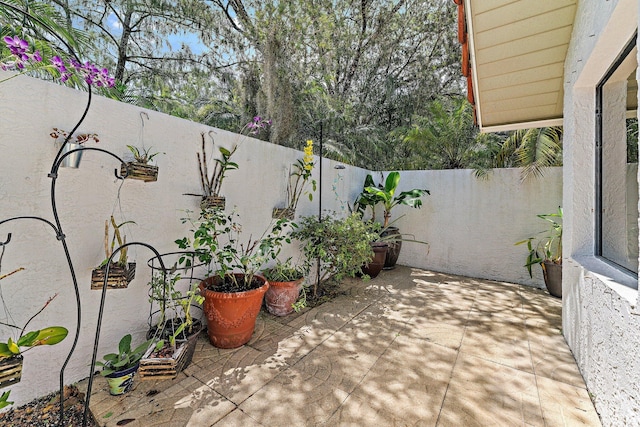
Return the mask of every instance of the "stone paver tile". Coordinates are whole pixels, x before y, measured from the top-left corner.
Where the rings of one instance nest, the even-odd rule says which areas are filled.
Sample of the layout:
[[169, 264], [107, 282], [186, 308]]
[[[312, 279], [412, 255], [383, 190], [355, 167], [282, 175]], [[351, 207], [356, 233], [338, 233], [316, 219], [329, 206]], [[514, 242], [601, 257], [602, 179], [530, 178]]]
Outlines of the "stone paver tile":
[[473, 309], [469, 316], [469, 320], [466, 325], [467, 332], [474, 334], [483, 334], [500, 342], [508, 342], [526, 340], [528, 339], [526, 324], [523, 318], [515, 317], [501, 317], [489, 318], [478, 315]]
[[[478, 357], [514, 368], [533, 373], [533, 369], [532, 360], [529, 347], [529, 342], [526, 336], [526, 330], [522, 327], [512, 326], [510, 329], [505, 326], [505, 332], [495, 332], [495, 328], [488, 324], [481, 326], [477, 325], [469, 326], [468, 324], [460, 349], [461, 353]], [[492, 335], [488, 331], [494, 331]]]
[[273, 354], [273, 357], [291, 366], [298, 362], [302, 358], [323, 342], [331, 337], [336, 332], [326, 329], [309, 326], [302, 326], [291, 335], [278, 341], [276, 350]]
[[571, 426], [575, 425], [586, 426], [601, 426], [601, 423], [587, 391], [584, 387], [575, 387], [571, 385], [538, 376], [537, 383], [542, 407], [542, 411], [547, 426]]
[[530, 350], [533, 362], [534, 372], [536, 375], [582, 388], [586, 387], [573, 355], [561, 335], [544, 339], [538, 339], [530, 340]]
[[376, 426], [431, 426], [435, 425], [445, 393], [447, 382], [432, 380], [417, 388], [404, 387], [401, 382], [389, 383], [385, 384], [380, 382], [365, 382], [354, 391], [323, 426], [330, 427], [336, 426], [347, 427]]
[[407, 337], [407, 338], [424, 340], [430, 343], [436, 344], [456, 350], [460, 348], [465, 331], [465, 326], [453, 325], [445, 323], [417, 318], [411, 321], [411, 326], [397, 335], [400, 338]]
[[244, 413], [268, 427], [295, 426], [310, 426], [319, 425], [327, 420], [347, 398], [347, 392], [310, 374], [297, 370], [293, 367], [283, 372], [242, 403], [239, 407]]
[[[107, 417], [108, 413], [99, 413], [92, 408], [93, 415], [106, 427], [122, 425], [123, 420], [134, 420], [144, 426], [185, 426], [191, 418], [205, 411], [209, 411], [211, 416], [210, 408], [215, 408], [217, 419], [224, 417], [227, 413], [234, 409], [235, 405], [227, 400], [207, 386], [192, 378], [186, 378], [163, 392], [144, 398], [136, 397], [130, 393], [123, 395], [125, 398], [118, 407], [114, 407], [109, 411], [112, 415]], [[129, 405], [123, 404], [127, 399], [137, 403]], [[136, 425], [130, 423], [126, 425]]]
[[522, 290], [521, 294], [523, 302], [523, 310], [527, 318], [536, 317], [547, 319], [552, 319], [561, 322], [562, 308], [561, 299], [549, 296], [547, 293], [541, 293], [535, 290], [531, 291], [526, 291]]
[[432, 379], [440, 381], [449, 381], [458, 354], [455, 350], [420, 339], [400, 335], [382, 355], [364, 379], [370, 381], [379, 380], [383, 382], [389, 381], [409, 384], [421, 384]]
[[456, 358], [456, 351], [420, 340], [405, 339], [399, 344], [395, 344], [382, 355], [345, 402], [325, 425], [353, 426], [360, 425], [435, 425]]
[[535, 375], [461, 353], [458, 358], [444, 401], [437, 426], [470, 427], [530, 425], [534, 426], [544, 426], [541, 407], [536, 386], [536, 380]]
[[[90, 408], [96, 417], [102, 417], [108, 413], [123, 413], [132, 410], [149, 402], [153, 401], [163, 394], [166, 395], [171, 388], [176, 386], [180, 387], [181, 382], [186, 380], [185, 384], [190, 384], [192, 380], [187, 377], [184, 373], [179, 373], [175, 379], [163, 380], [141, 380], [139, 376], [135, 376], [133, 388], [126, 394], [118, 396], [113, 396], [109, 394], [109, 387], [105, 379], [99, 375], [95, 375], [92, 387], [92, 393], [90, 403]], [[86, 384], [82, 386], [86, 392]]]
[[281, 358], [261, 352], [250, 347], [245, 346], [224, 360], [219, 359], [208, 365], [201, 364], [202, 370], [192, 372], [193, 377], [210, 387], [232, 402], [238, 404], [276, 376], [289, 366]]
[[272, 326], [259, 332], [262, 333], [255, 333], [247, 345], [257, 350], [271, 354], [273, 354], [277, 351], [279, 342], [292, 336], [296, 331], [295, 329], [289, 326], [275, 323], [279, 327], [274, 327]]
[[[252, 418], [239, 409], [236, 409], [212, 426], [217, 427], [262, 427], [265, 425]], [[195, 425], [192, 427], [196, 427]]]
[[[234, 349], [220, 349], [212, 345], [209, 340], [205, 330], [199, 337], [197, 342], [192, 361], [192, 363], [197, 363], [203, 360], [212, 360], [229, 357], [229, 355], [238, 351], [238, 348]], [[188, 376], [190, 366], [185, 369], [185, 372]]]
[[384, 315], [377, 315], [369, 313], [362, 313], [326, 340], [323, 344], [343, 347], [355, 351], [364, 351], [371, 354], [379, 355], [388, 347], [398, 334], [405, 334], [410, 327], [406, 323], [384, 317]]
[[311, 327], [320, 332], [326, 332], [330, 334], [344, 326], [353, 316], [340, 313], [336, 306], [330, 303], [325, 303], [308, 311], [291, 322], [287, 324], [295, 329], [299, 329], [303, 327]]
[[347, 392], [351, 392], [369, 371], [378, 359], [379, 355], [369, 353], [364, 349], [358, 349], [350, 350], [346, 348], [338, 346], [332, 346], [329, 342], [325, 342], [295, 364], [293, 369], [295, 370], [322, 380], [324, 384], [329, 384]]

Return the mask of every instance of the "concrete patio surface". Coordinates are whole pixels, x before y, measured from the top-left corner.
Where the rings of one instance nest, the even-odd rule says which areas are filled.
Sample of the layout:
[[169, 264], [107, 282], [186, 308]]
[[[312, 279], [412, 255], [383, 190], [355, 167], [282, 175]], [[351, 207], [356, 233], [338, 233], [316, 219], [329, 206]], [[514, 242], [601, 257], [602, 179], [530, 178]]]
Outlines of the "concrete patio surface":
[[355, 426], [601, 426], [598, 417], [572, 355], [561, 334], [561, 301], [542, 291], [523, 286], [456, 276], [399, 266], [367, 282], [357, 279], [344, 281], [341, 295], [315, 308], [279, 319], [261, 311], [252, 340], [239, 349], [221, 350], [210, 345], [205, 333], [201, 336], [191, 365], [171, 381], [136, 381], [135, 389], [120, 397], [109, 396], [104, 378], [95, 378], [90, 408], [99, 425], [115, 426], [124, 420], [131, 420], [126, 426], [223, 426], [227, 427]]

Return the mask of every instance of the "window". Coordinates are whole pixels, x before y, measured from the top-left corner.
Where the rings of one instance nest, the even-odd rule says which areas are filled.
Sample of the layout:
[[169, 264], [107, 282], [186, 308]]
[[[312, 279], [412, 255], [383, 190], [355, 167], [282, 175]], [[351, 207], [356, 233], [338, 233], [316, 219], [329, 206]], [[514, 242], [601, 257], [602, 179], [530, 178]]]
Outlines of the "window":
[[638, 270], [638, 141], [637, 104], [637, 87], [636, 72], [637, 66], [636, 37], [635, 35], [596, 88], [596, 222], [596, 254], [604, 259], [636, 274]]

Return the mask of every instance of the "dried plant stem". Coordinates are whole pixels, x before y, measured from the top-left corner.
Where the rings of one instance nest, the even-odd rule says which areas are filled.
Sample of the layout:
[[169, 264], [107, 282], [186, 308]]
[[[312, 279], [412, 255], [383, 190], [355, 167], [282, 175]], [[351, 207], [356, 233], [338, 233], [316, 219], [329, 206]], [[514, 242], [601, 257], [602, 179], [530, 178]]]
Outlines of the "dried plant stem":
[[106, 257], [104, 258], [108, 259], [111, 255], [111, 253], [109, 249], [109, 224], [108, 220], [105, 220], [104, 244], [105, 253]]
[[20, 271], [24, 270], [24, 267], [21, 267], [13, 271], [3, 275], [0, 275], [0, 280], [1, 280], [14, 274]]
[[56, 293], [46, 301], [42, 308], [32, 316], [29, 319], [25, 324], [22, 329], [20, 333], [20, 337], [21, 336], [25, 333], [24, 332], [31, 321], [37, 316], [56, 298], [58, 294]]

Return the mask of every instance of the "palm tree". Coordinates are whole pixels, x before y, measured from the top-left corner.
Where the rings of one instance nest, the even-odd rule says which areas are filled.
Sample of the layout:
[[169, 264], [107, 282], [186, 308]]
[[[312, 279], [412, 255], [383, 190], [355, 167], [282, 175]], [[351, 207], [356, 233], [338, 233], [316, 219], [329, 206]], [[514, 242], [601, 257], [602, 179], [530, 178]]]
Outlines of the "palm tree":
[[[525, 129], [514, 131], [506, 137], [492, 162], [491, 168], [522, 167], [521, 180], [523, 181], [531, 177], [542, 177], [545, 168], [555, 166], [562, 166], [562, 140], [563, 130], [561, 126]], [[483, 177], [487, 175], [487, 169], [476, 169], [476, 176]]]

